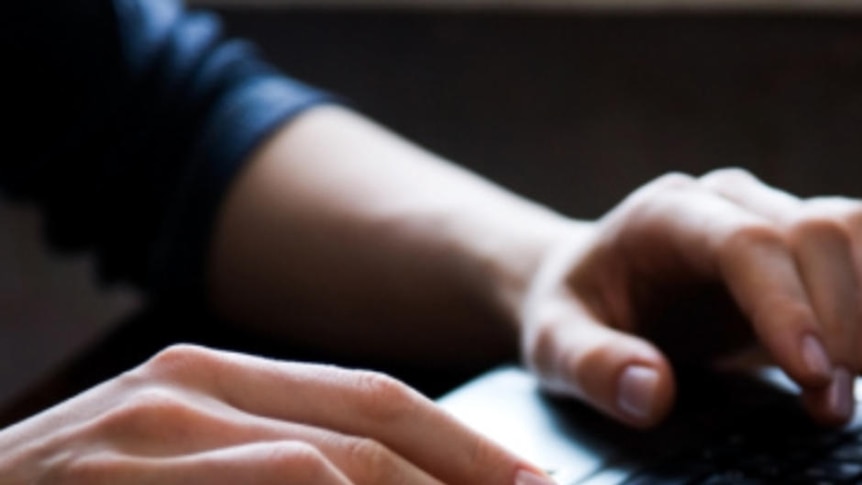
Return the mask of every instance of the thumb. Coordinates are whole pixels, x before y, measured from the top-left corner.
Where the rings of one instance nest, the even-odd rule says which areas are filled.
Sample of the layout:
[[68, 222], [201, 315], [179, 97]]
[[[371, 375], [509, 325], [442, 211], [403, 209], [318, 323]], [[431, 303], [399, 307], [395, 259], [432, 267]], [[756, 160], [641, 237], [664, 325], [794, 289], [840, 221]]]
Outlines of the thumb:
[[675, 385], [672, 369], [667, 359], [654, 345], [638, 337], [615, 330], [596, 320], [575, 302], [569, 300], [543, 305], [533, 314], [534, 318], [524, 329], [524, 354], [528, 365], [539, 377], [546, 388], [552, 392], [577, 397], [613, 418], [635, 427], [644, 428], [658, 424], [668, 413], [675, 398]]

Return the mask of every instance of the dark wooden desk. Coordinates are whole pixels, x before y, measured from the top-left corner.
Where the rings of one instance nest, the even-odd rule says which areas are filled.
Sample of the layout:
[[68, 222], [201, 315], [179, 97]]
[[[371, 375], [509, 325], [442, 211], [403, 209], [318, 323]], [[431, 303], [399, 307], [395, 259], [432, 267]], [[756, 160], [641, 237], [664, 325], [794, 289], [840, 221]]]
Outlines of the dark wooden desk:
[[160, 350], [174, 343], [194, 343], [222, 349], [236, 350], [275, 358], [332, 363], [353, 368], [368, 368], [386, 372], [408, 383], [431, 398], [436, 398], [484, 370], [480, 368], [450, 369], [411, 367], [380, 361], [362, 361], [340, 358], [303, 349], [291, 348], [287, 343], [263, 335], [242, 330], [238, 327], [219, 320], [197, 309], [174, 305], [164, 305], [145, 310], [118, 325], [112, 332], [83, 352], [45, 377], [16, 399], [0, 407], [0, 429], [34, 414], [139, 364]]

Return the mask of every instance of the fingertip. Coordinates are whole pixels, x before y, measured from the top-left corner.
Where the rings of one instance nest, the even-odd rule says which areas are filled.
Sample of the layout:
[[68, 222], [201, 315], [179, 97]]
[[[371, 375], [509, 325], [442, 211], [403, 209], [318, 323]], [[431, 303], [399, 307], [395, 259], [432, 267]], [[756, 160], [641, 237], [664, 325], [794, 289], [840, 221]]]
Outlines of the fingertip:
[[627, 425], [639, 428], [648, 428], [661, 422], [671, 409], [675, 396], [675, 381], [669, 361], [652, 343], [639, 337], [600, 325], [574, 325], [555, 335], [556, 348], [553, 371], [542, 376], [545, 388], [553, 392], [580, 398], [607, 415]]
[[828, 388], [827, 395], [827, 403], [829, 411], [839, 423], [847, 423], [852, 418], [855, 406], [854, 391], [854, 379], [850, 372], [844, 367], [839, 367], [834, 370], [832, 381]]
[[783, 328], [777, 323], [773, 323], [770, 331], [761, 335], [761, 340], [775, 361], [790, 378], [803, 388], [823, 388], [831, 383], [836, 365], [818, 329], [819, 325], [810, 313], [810, 309], [797, 304], [783, 306], [777, 305], [774, 314], [775, 322], [784, 321]]
[[833, 373], [831, 381], [824, 387], [803, 389], [803, 402], [804, 406], [815, 421], [826, 426], [843, 426], [850, 422], [855, 412], [854, 385], [854, 377], [845, 367], [837, 367]]
[[800, 346], [800, 352], [807, 372], [805, 384], [812, 387], [821, 386], [825, 386], [832, 381], [832, 375], [834, 371], [832, 363], [821, 340], [816, 336], [810, 333], [803, 336]]
[[656, 370], [648, 366], [635, 364], [626, 367], [620, 375], [618, 387], [618, 406], [623, 412], [636, 419], [641, 420], [646, 418], [652, 414], [657, 395], [657, 388], [660, 378]]
[[638, 428], [647, 428], [655, 426], [665, 418], [670, 411], [675, 397], [675, 387], [669, 366], [654, 362], [633, 362], [624, 367], [617, 379], [616, 409], [626, 422]]

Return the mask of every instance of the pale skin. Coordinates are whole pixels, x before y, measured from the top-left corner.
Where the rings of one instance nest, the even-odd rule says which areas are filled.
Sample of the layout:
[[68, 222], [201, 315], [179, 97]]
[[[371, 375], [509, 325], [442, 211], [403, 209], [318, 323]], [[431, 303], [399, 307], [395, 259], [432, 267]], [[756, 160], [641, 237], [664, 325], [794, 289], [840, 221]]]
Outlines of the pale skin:
[[[317, 107], [282, 128], [256, 150], [226, 197], [215, 232], [208, 276], [211, 305], [224, 316], [329, 352], [444, 365], [493, 361], [516, 350], [549, 391], [580, 399], [629, 426], [654, 427], [669, 413], [677, 390], [671, 360], [679, 350], [660, 336], [662, 348], [649, 339], [656, 335], [685, 335], [684, 347], [698, 346], [700, 359], [717, 359], [732, 351], [757, 346], [802, 387], [802, 399], [814, 419], [829, 424], [844, 424], [852, 415], [851, 378], [859, 373], [862, 344], [859, 276], [862, 271], [862, 208], [859, 201], [841, 198], [802, 199], [768, 186], [742, 170], [721, 170], [699, 177], [666, 175], [641, 188], [597, 221], [575, 221], [508, 192], [396, 136], [359, 115], [338, 107]], [[464, 427], [415, 391], [384, 375], [319, 365], [282, 362], [182, 345], [167, 350], [143, 365], [0, 433], [0, 483], [59, 483], [524, 484], [546, 483], [537, 468]], [[709, 302], [684, 321], [668, 317], [678, 302], [694, 298]], [[740, 337], [719, 348], [696, 337], [716, 332]]]

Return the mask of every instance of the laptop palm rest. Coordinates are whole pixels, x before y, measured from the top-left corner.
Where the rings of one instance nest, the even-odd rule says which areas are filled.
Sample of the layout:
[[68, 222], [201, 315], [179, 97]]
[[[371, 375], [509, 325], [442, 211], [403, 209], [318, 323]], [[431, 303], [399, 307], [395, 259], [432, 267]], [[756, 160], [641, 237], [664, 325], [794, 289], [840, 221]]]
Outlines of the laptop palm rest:
[[[750, 426], [783, 431], [793, 427], [807, 428], [814, 427], [799, 404], [792, 387], [773, 370], [756, 377], [698, 372], [678, 377], [680, 391], [674, 413], [661, 427], [648, 431], [638, 431], [623, 426], [575, 400], [550, 396], [542, 392], [535, 378], [521, 368], [510, 366], [491, 371], [441, 398], [440, 404], [464, 423], [523, 457], [549, 470], [560, 484], [606, 484], [619, 483], [632, 473], [666, 457], [693, 447], [703, 446], [711, 436]], [[859, 417], [850, 427], [858, 426]]]

